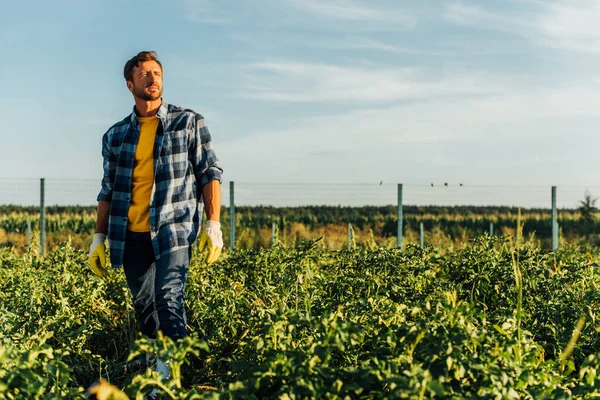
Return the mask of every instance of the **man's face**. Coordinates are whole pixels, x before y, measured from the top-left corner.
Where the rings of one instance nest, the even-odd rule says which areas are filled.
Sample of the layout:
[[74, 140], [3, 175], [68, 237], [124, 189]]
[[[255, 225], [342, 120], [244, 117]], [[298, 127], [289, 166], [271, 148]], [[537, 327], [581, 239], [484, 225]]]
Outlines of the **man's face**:
[[132, 81], [127, 81], [127, 86], [134, 96], [147, 101], [151, 101], [159, 99], [162, 95], [163, 90], [162, 85], [162, 70], [159, 64], [155, 61], [146, 61], [133, 68]]

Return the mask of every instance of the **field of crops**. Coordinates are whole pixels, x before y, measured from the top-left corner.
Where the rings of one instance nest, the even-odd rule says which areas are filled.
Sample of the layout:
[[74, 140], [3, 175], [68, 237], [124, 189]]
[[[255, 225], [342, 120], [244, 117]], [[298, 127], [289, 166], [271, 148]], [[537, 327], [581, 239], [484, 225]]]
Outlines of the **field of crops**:
[[[597, 316], [600, 299], [600, 252], [597, 248], [567, 247], [555, 253], [545, 252], [527, 242], [513, 245], [509, 240], [483, 237], [453, 252], [419, 248], [340, 251], [325, 250], [319, 241], [308, 241], [287, 249], [281, 246], [260, 250], [242, 250], [226, 255], [209, 269], [194, 255], [186, 293], [190, 337], [176, 344], [166, 339], [151, 343], [137, 337], [135, 321], [123, 272], [115, 269], [102, 281], [86, 269], [86, 254], [67, 243], [43, 257], [8, 247], [0, 249], [0, 399], [53, 399], [86, 398], [89, 385], [99, 381], [97, 398], [132, 399], [156, 385], [167, 399], [218, 398], [336, 398], [340, 399], [425, 398], [591, 398], [600, 395], [600, 326]], [[173, 380], [164, 383], [145, 370], [125, 366], [151, 347], [173, 358]]]

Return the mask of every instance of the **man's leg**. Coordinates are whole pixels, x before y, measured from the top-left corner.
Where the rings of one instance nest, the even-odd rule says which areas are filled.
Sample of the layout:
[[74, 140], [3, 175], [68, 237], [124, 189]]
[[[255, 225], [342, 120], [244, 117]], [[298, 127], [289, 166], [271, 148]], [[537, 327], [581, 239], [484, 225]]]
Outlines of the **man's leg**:
[[184, 302], [185, 298], [185, 288], [189, 267], [191, 252], [191, 247], [177, 250], [162, 256], [156, 261], [155, 276], [155, 298], [157, 315], [159, 323], [158, 329], [162, 331], [164, 335], [174, 339], [184, 338], [187, 334], [187, 321]]
[[191, 247], [178, 250], [162, 256], [159, 260], [155, 261], [149, 233], [143, 233], [127, 232], [124, 259], [124, 270], [128, 284], [132, 294], [134, 306], [140, 325], [141, 333], [151, 338], [155, 338], [157, 331], [161, 330], [163, 334], [175, 340], [187, 336], [187, 322], [184, 303], [184, 295], [191, 254]]
[[127, 282], [133, 298], [133, 304], [139, 323], [141, 333], [150, 338], [155, 338], [159, 327], [159, 318], [156, 310], [155, 293], [155, 288], [156, 268], [153, 250], [149, 233], [128, 232], [126, 238], [123, 266]]
[[[134, 306], [140, 325], [141, 333], [151, 338], [155, 338], [158, 331], [175, 340], [187, 336], [187, 322], [184, 305], [184, 294], [191, 255], [191, 247], [175, 251], [163, 256], [157, 262], [154, 257], [150, 234], [127, 232], [124, 259], [124, 269], [127, 281], [133, 297]], [[171, 372], [170, 361], [156, 357], [155, 370], [161, 374], [164, 380], [170, 378]], [[145, 398], [152, 399], [157, 398], [158, 391], [155, 387]], [[152, 354], [147, 354], [147, 364], [149, 359], [154, 358]]]

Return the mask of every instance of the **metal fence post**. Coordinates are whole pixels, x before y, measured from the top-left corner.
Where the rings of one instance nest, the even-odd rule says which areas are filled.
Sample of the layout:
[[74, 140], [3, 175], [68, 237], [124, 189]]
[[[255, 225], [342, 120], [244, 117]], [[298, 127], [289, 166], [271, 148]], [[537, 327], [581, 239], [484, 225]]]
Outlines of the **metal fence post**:
[[234, 181], [230, 181], [230, 207], [229, 211], [230, 223], [230, 249], [234, 250], [235, 238], [235, 217], [234, 194]]
[[491, 238], [494, 234], [494, 226], [493, 222], [490, 222], [489, 231], [490, 236]]
[[557, 206], [556, 202], [557, 194], [556, 186], [552, 186], [551, 192], [552, 196], [552, 223], [551, 221], [552, 227], [552, 250], [554, 251], [558, 249], [558, 233], [557, 210]]
[[398, 190], [397, 188], [398, 193], [397, 214], [398, 221], [397, 232], [397, 247], [402, 248], [403, 220], [403, 210], [402, 193], [403, 185], [398, 183]]
[[350, 223], [348, 223], [347, 237], [348, 239], [348, 250], [350, 251], [352, 248], [352, 227]]
[[40, 241], [40, 245], [42, 258], [45, 254], [45, 246], [46, 234], [45, 229], [46, 225], [45, 216], [45, 179], [41, 177], [40, 184]]
[[277, 235], [276, 230], [276, 224], [274, 221], [272, 224], [272, 237], [271, 244], [273, 245], [275, 244]]
[[421, 248], [424, 248], [424, 225], [422, 221], [420, 224], [420, 244]]

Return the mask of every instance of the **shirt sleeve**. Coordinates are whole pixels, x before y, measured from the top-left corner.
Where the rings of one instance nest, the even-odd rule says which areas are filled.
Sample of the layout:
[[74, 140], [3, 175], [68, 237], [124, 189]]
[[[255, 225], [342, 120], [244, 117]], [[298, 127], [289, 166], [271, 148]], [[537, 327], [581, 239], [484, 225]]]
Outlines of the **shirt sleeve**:
[[222, 184], [222, 175], [223, 169], [219, 166], [219, 161], [212, 146], [211, 136], [205, 124], [204, 118], [200, 115], [196, 114], [194, 123], [193, 136], [190, 141], [189, 146], [189, 150], [190, 160], [193, 166], [196, 179], [199, 185], [198, 192], [206, 184], [211, 181], [218, 180]]
[[102, 145], [103, 167], [104, 175], [101, 184], [101, 190], [97, 197], [97, 201], [103, 201], [110, 202], [112, 199], [113, 189], [117, 164], [117, 160], [111, 149], [109, 141], [109, 131], [103, 135]]

